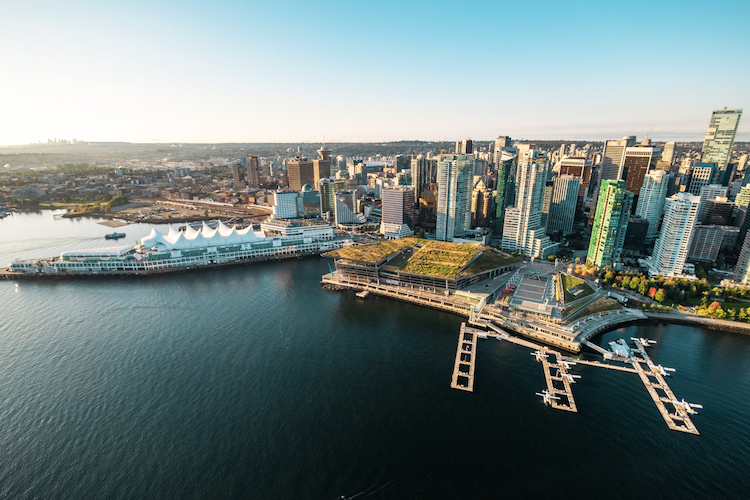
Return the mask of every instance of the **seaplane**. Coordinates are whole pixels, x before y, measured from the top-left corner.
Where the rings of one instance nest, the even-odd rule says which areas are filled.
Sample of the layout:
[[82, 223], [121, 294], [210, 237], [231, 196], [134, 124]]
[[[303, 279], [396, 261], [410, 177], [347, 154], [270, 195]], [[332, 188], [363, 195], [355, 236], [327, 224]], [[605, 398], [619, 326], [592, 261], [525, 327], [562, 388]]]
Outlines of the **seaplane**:
[[553, 400], [559, 400], [560, 398], [556, 396], [555, 396], [547, 390], [543, 390], [540, 394], [540, 392], [534, 393], [538, 396], [542, 397], [545, 404], [547, 405], [551, 405]]
[[653, 344], [655, 344], [658, 342], [649, 339], [643, 338], [635, 338], [631, 337], [631, 340], [638, 342], [642, 345], [643, 348], [649, 347]]
[[576, 365], [576, 363], [571, 361], [569, 361], [559, 360], [557, 364], [559, 366], [561, 366], [568, 370], [569, 370], [571, 366]]
[[533, 356], [535, 356], [536, 362], [540, 362], [548, 357], [548, 354], [544, 351], [537, 350], [532, 353], [529, 353]]
[[695, 409], [702, 409], [703, 407], [702, 405], [698, 404], [687, 403], [683, 398], [682, 401], [673, 400], [672, 403], [675, 407], [680, 406], [686, 410], [690, 414], [699, 414]]
[[567, 373], [563, 373], [561, 371], [558, 375], [562, 378], [566, 380], [570, 383], [575, 383], [575, 379], [579, 379], [582, 377], [579, 375], [575, 375]]
[[661, 365], [654, 365], [653, 368], [657, 371], [663, 376], [670, 376], [669, 372], [673, 372], [677, 371], [673, 368], [664, 367]]

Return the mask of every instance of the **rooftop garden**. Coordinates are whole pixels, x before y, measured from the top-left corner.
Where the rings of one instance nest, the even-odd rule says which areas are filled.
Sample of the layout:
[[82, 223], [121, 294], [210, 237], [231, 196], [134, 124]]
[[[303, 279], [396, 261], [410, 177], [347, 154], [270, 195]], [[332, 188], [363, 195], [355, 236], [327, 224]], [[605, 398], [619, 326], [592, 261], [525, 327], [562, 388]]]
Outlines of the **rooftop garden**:
[[445, 242], [429, 241], [410, 258], [403, 270], [405, 272], [455, 279], [459, 273], [484, 247], [477, 243], [466, 243], [460, 244]]
[[484, 252], [468, 266], [459, 272], [458, 276], [461, 277], [479, 273], [514, 263], [521, 260], [517, 257], [512, 256], [491, 248], [485, 247]]
[[[581, 279], [562, 273], [560, 273], [560, 283], [563, 296], [563, 302], [567, 304], [568, 303], [588, 296], [594, 293], [593, 289]], [[557, 300], [561, 300], [559, 296]]]
[[427, 243], [427, 240], [422, 240], [418, 238], [404, 238], [396, 240], [391, 240], [375, 243], [363, 245], [354, 245], [331, 251], [323, 254], [328, 257], [341, 258], [372, 263], [377, 263], [391, 255], [402, 251], [414, 245]]

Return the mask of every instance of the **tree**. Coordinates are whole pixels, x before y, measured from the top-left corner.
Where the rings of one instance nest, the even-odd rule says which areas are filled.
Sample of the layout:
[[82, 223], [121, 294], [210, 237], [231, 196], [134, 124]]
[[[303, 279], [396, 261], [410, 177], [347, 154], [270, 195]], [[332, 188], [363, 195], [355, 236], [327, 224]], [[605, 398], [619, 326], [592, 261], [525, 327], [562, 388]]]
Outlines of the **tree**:
[[425, 232], [424, 228], [420, 228], [419, 234], [419, 238], [424, 239], [425, 237]]
[[738, 318], [740, 321], [747, 322], [748, 318], [748, 314], [745, 308], [741, 308], [739, 311], [738, 316]]
[[611, 285], [614, 280], [614, 275], [611, 271], [607, 271], [604, 275], [604, 283], [608, 285]]
[[664, 289], [660, 288], [655, 294], [653, 299], [660, 303], [664, 301], [666, 297], [666, 293]]
[[657, 289], [654, 287], [650, 287], [648, 290], [648, 297], [649, 297], [653, 299], [655, 296], [657, 292]]
[[580, 257], [576, 257], [575, 259], [575, 263], [578, 264], [580, 264], [581, 260], [581, 258]]
[[720, 307], [721, 306], [719, 302], [715, 301], [713, 301], [708, 307], [708, 311], [712, 314], [714, 314]]
[[642, 281], [637, 276], [630, 279], [630, 289], [634, 291], [638, 290], [639, 286], [641, 285]]
[[626, 276], [623, 277], [622, 282], [622, 287], [624, 288], [629, 286], [631, 279], [631, 277], [626, 275]]

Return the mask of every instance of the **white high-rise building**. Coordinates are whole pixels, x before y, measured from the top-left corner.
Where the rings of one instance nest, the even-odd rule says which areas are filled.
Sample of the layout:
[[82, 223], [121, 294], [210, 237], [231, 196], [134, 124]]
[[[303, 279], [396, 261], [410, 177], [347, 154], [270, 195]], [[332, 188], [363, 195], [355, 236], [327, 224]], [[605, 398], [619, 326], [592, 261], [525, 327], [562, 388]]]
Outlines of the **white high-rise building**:
[[358, 192], [355, 190], [341, 190], [335, 193], [335, 221], [336, 225], [356, 224], [361, 224], [365, 222], [365, 217], [357, 211], [357, 204]]
[[702, 149], [702, 162], [707, 163], [716, 163], [716, 168], [715, 175], [722, 173], [727, 169], [727, 165], [731, 156], [732, 148], [738, 126], [742, 113], [742, 109], [732, 110], [725, 109], [713, 111]]
[[693, 230], [697, 219], [701, 197], [683, 192], [675, 195], [665, 200], [665, 213], [661, 231], [655, 245], [653, 254], [649, 264], [649, 275], [661, 274], [668, 277], [680, 276], [683, 272], [684, 265], [687, 258], [691, 243]]
[[471, 206], [475, 160], [473, 156], [467, 155], [439, 155], [438, 160], [437, 177], [438, 185], [436, 233], [436, 239], [440, 241], [453, 241], [454, 237], [464, 236], [470, 228], [471, 216]]
[[573, 225], [580, 184], [580, 179], [571, 175], [563, 175], [553, 178], [553, 188], [549, 211], [547, 226], [547, 233], [551, 234], [557, 232], [561, 232], [563, 236], [571, 234]]
[[624, 163], [626, 148], [635, 146], [635, 136], [627, 136], [620, 140], [614, 140], [606, 141], [602, 155], [602, 162], [600, 180], [620, 180], [622, 173], [622, 168]]
[[645, 175], [637, 205], [635, 215], [647, 220], [649, 224], [646, 239], [647, 244], [652, 242], [658, 237], [658, 227], [664, 204], [668, 187], [668, 177], [667, 172], [659, 170], [653, 170]]
[[515, 206], [505, 208], [503, 234], [501, 248], [506, 251], [519, 252], [536, 257], [544, 257], [550, 245], [550, 240], [546, 235], [541, 223], [544, 194], [549, 165], [546, 153], [531, 149], [524, 152], [518, 163], [516, 179], [516, 193]]
[[415, 212], [414, 207], [415, 201], [413, 188], [410, 186], [396, 186], [396, 187], [384, 189], [382, 193], [382, 215], [380, 232], [387, 238], [392, 239], [398, 239], [413, 234], [413, 225], [415, 217]]
[[302, 201], [299, 191], [278, 191], [274, 193], [273, 219], [287, 219], [298, 218], [300, 213], [303, 212]]

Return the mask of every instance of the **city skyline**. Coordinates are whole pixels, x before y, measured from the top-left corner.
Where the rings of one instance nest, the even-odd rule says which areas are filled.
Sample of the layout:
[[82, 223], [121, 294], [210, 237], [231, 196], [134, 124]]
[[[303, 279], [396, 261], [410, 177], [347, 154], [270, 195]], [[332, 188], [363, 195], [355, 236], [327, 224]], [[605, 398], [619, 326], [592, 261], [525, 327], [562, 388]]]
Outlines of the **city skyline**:
[[[337, 142], [480, 139], [508, 133], [511, 137], [604, 140], [649, 134], [653, 140], [702, 141], [713, 109], [748, 109], [746, 55], [742, 50], [750, 41], [747, 30], [723, 28], [750, 11], [746, 2], [727, 2], [717, 6], [693, 2], [603, 6], [585, 1], [574, 5], [545, 4], [531, 13], [519, 4], [479, 2], [459, 9], [446, 3], [350, 5], [342, 2], [269, 4], [232, 2], [202, 3], [75, 2], [63, 5], [42, 1], [5, 6], [6, 28], [0, 36], [6, 49], [1, 56], [7, 101], [0, 133], [0, 145], [29, 144], [55, 137], [91, 141], [214, 143], [241, 142], [322, 142], [323, 137]], [[720, 83], [694, 76], [702, 60], [711, 60], [714, 67], [729, 68]], [[721, 30], [724, 50], [717, 51], [689, 31], [697, 25], [704, 31]], [[628, 61], [650, 56], [660, 71], [626, 71]], [[750, 124], [741, 122], [735, 140], [750, 141]], [[482, 29], [484, 19], [503, 19], [497, 27]], [[632, 23], [634, 14], [648, 12]], [[448, 29], [450, 22], [464, 29]]]

